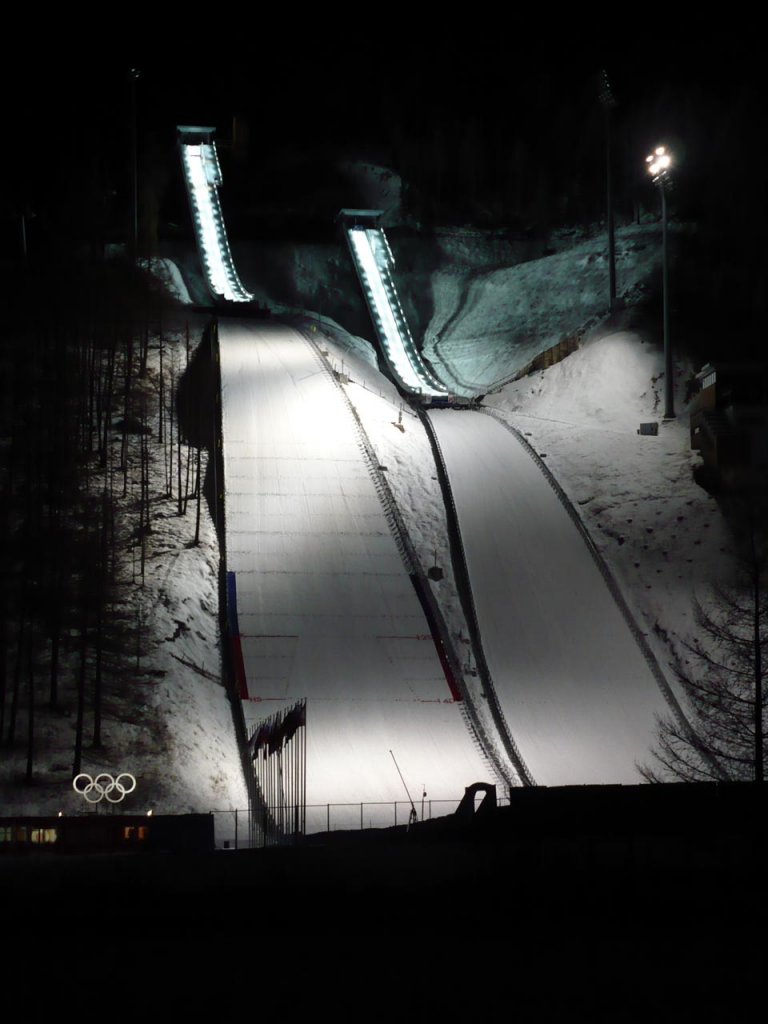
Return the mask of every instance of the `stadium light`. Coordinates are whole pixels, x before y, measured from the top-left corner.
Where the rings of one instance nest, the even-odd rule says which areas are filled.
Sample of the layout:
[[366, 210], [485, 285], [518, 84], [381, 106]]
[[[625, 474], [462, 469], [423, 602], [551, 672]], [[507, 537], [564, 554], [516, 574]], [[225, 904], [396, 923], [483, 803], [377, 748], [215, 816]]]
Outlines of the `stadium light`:
[[646, 165], [654, 183], [658, 185], [661, 198], [662, 222], [663, 301], [663, 329], [665, 368], [665, 419], [675, 419], [672, 352], [669, 325], [668, 248], [668, 224], [666, 192], [670, 184], [670, 169], [672, 165], [672, 157], [666, 146], [658, 146], [646, 158]]
[[608, 242], [609, 286], [609, 301], [611, 317], [615, 315], [617, 306], [614, 208], [612, 178], [612, 113], [617, 104], [610, 85], [606, 70], [603, 69], [600, 76], [599, 99], [605, 118], [605, 146], [606, 218]]
[[140, 70], [132, 67], [129, 72], [130, 94], [130, 121], [131, 143], [131, 222], [130, 253], [131, 261], [135, 264], [138, 257], [138, 156], [137, 133], [137, 109], [136, 84], [140, 76]]

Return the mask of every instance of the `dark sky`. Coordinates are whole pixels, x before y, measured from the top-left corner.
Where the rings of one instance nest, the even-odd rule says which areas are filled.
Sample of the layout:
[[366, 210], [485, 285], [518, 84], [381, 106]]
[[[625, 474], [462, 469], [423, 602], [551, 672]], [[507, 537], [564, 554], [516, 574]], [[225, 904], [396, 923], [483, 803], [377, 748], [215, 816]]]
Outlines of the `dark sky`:
[[511, 111], [522, 115], [546, 77], [565, 103], [600, 67], [606, 67], [618, 98], [633, 104], [665, 90], [705, 90], [724, 97], [745, 82], [760, 87], [762, 61], [752, 34], [723, 27], [703, 33], [671, 27], [664, 38], [647, 12], [645, 26], [606, 31], [605, 26], [581, 21], [573, 33], [562, 23], [534, 28], [516, 23], [504, 28], [488, 14], [481, 25], [453, 22], [438, 30], [414, 26], [404, 12], [378, 13], [386, 24], [364, 29], [350, 20], [338, 24], [321, 14], [310, 22], [296, 10], [275, 24], [273, 11], [265, 21], [228, 19], [229, 29], [158, 31], [153, 23], [123, 27], [119, 20], [110, 23], [108, 36], [90, 43], [70, 32], [66, 40], [30, 38], [2, 67], [4, 103], [13, 131], [27, 137], [44, 125], [55, 131], [69, 124], [72, 131], [120, 120], [126, 69], [136, 63], [142, 70], [142, 118], [159, 128], [182, 121], [228, 121], [234, 108], [246, 109], [270, 130], [285, 135], [360, 134], [392, 95], [415, 111], [429, 113], [443, 105], [456, 110], [485, 108], [489, 117]]
[[[630, 27], [614, 28], [607, 19], [545, 17], [537, 23], [517, 17], [503, 27], [490, 9], [473, 21], [453, 20], [436, 29], [415, 23], [416, 8], [376, 8], [374, 28], [356, 23], [352, 10], [341, 20], [329, 9], [318, 10], [312, 18], [288, 7], [240, 19], [228, 12], [202, 29], [193, 28], [193, 16], [176, 10], [177, 26], [167, 31], [146, 11], [120, 9], [91, 36], [93, 25], [30, 26], [8, 37], [15, 41], [0, 69], [5, 105], [5, 125], [11, 156], [0, 173], [13, 194], [35, 194], [53, 181], [50, 154], [75, 165], [87, 153], [96, 154], [106, 177], [124, 178], [128, 154], [128, 68], [137, 64], [142, 73], [137, 92], [140, 136], [172, 143], [177, 123], [209, 123], [226, 139], [236, 110], [249, 114], [254, 141], [268, 160], [284, 151], [317, 155], [329, 147], [358, 147], [363, 155], [388, 153], [395, 125], [405, 127], [411, 138], [429, 134], [437, 122], [464, 147], [463, 127], [474, 119], [480, 134], [513, 140], [517, 133], [544, 139], [546, 160], [568, 161], [585, 110], [595, 110], [596, 76], [605, 67], [620, 105], [615, 116], [627, 126], [627, 151], [619, 157], [642, 178], [642, 155], [658, 140], [675, 144], [682, 177], [708, 179], [704, 194], [718, 198], [717, 190], [755, 194], [764, 176], [765, 145], [762, 88], [762, 58], [755, 35], [725, 24], [703, 31], [672, 24], [652, 10], [634, 11]], [[559, 132], [565, 139], [562, 156], [558, 150]]]

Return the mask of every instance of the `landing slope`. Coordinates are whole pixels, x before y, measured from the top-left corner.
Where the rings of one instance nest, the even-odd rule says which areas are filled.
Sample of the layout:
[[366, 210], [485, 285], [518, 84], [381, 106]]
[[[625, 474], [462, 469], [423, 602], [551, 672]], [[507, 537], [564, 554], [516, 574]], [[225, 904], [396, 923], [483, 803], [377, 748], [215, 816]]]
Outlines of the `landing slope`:
[[431, 412], [454, 492], [486, 656], [502, 708], [517, 744], [538, 785], [638, 782], [634, 762], [646, 759], [654, 737], [654, 714], [667, 711], [665, 699], [579, 532], [539, 468], [516, 439], [490, 416], [472, 412], [439, 411]]
[[431, 799], [459, 798], [466, 786], [489, 775], [446, 682], [425, 618], [393, 537], [358, 441], [354, 420], [318, 354], [302, 336], [289, 328], [228, 321], [220, 326], [225, 481], [227, 569], [236, 573], [239, 621], [249, 694], [245, 716], [252, 724], [300, 698], [307, 698], [307, 803], [388, 801], [403, 800], [406, 796], [389, 751], [393, 750], [413, 795], [420, 795], [424, 784]]

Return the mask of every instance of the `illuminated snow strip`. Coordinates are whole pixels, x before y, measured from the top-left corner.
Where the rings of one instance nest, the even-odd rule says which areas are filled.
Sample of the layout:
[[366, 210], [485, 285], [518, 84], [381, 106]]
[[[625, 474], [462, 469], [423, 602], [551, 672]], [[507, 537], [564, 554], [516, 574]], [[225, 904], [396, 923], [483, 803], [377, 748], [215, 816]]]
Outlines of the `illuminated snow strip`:
[[409, 331], [399, 302], [389, 268], [391, 257], [383, 232], [373, 229], [354, 227], [348, 229], [348, 237], [361, 274], [361, 282], [366, 292], [374, 319], [387, 360], [401, 385], [409, 391], [427, 395], [446, 395], [446, 391], [427, 369], [419, 355]]
[[248, 302], [253, 296], [243, 287], [236, 272], [228, 242], [217, 191], [221, 178], [215, 147], [211, 144], [183, 144], [181, 148], [183, 164], [194, 217], [198, 243], [209, 287], [214, 295], [233, 302]]
[[[360, 827], [361, 802], [366, 802], [365, 823], [393, 825], [393, 802], [405, 798], [404, 786], [392, 762], [392, 749], [409, 788], [426, 787], [432, 800], [459, 796], [472, 781], [488, 778], [489, 770], [466, 725], [462, 707], [453, 699], [421, 604], [392, 533], [351, 412], [307, 340], [284, 326], [229, 320], [219, 327], [227, 566], [236, 575], [238, 620], [250, 699], [242, 704], [249, 734], [274, 713], [306, 698], [308, 831], [321, 831], [333, 814], [333, 827]], [[357, 805], [353, 814], [326, 806], [333, 803]], [[310, 805], [322, 805], [314, 817]]]

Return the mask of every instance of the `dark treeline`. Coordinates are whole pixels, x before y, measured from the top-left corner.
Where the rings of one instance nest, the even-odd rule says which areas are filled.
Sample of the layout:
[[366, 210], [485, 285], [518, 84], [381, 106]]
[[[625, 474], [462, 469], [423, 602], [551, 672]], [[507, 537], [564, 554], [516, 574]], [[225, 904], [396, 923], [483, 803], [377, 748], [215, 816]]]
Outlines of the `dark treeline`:
[[[36, 69], [40, 95], [10, 113], [23, 136], [4, 176], [13, 176], [5, 200], [18, 210], [31, 203], [52, 229], [123, 239], [130, 215], [132, 85], [128, 72], [135, 61], [142, 69], [135, 86], [140, 196], [147, 242], [185, 217], [173, 147], [177, 123], [213, 124], [225, 154], [237, 121], [248, 157], [225, 166], [228, 195], [289, 208], [315, 187], [323, 162], [329, 170], [335, 157], [379, 160], [404, 176], [414, 216], [422, 222], [449, 222], [544, 231], [551, 225], [592, 221], [604, 216], [604, 109], [600, 102], [603, 68], [612, 88], [616, 202], [620, 213], [631, 216], [638, 202], [655, 205], [642, 163], [649, 147], [661, 141], [673, 146], [678, 160], [678, 211], [740, 234], [764, 203], [761, 56], [744, 32], [667, 29], [664, 35], [636, 26], [620, 31], [579, 22], [572, 29], [515, 24], [509, 32], [472, 20], [425, 29], [403, 23], [395, 33], [373, 34], [351, 24], [318, 26], [316, 34], [291, 32], [284, 52], [277, 46], [207, 51], [203, 74], [186, 52], [150, 53], [146, 45], [130, 55], [93, 53], [63, 70], [49, 60]], [[304, 167], [305, 177], [284, 174], [291, 163]]]
[[18, 253], [23, 226], [31, 252], [58, 246], [68, 254], [75, 243], [98, 259], [106, 242], [126, 243], [131, 222], [132, 90], [129, 68], [136, 62], [143, 71], [135, 83], [140, 250], [150, 256], [164, 240], [193, 240], [187, 202], [174, 143], [177, 123], [210, 124], [216, 128], [225, 186], [223, 195], [228, 226], [234, 240], [333, 238], [337, 209], [360, 202], [338, 165], [340, 160], [369, 160], [391, 168], [402, 177], [405, 212], [412, 225], [467, 224], [540, 240], [560, 226], [598, 226], [606, 217], [605, 145], [608, 116], [602, 99], [604, 70], [613, 96], [610, 123], [615, 212], [619, 224], [659, 214], [659, 199], [643, 160], [654, 144], [667, 143], [676, 157], [670, 208], [673, 219], [696, 225], [696, 241], [686, 245], [680, 264], [680, 308], [700, 310], [700, 330], [745, 332], [762, 323], [765, 312], [766, 251], [756, 226], [766, 222], [766, 139], [762, 124], [762, 56], [743, 30], [631, 27], [592, 26], [586, 13], [571, 26], [516, 23], [505, 32], [485, 18], [420, 28], [405, 21], [392, 33], [373, 34], [350, 23], [330, 25], [323, 17], [311, 33], [291, 25], [284, 44], [206, 51], [204, 75], [179, 45], [162, 52], [89, 53], [63, 70], [47, 60], [35, 72], [40, 88], [10, 110], [14, 157], [2, 171], [1, 251]]
[[[151, 528], [150, 445], [164, 462], [165, 496], [174, 496], [183, 514], [191, 491], [200, 490], [190, 449], [181, 444], [176, 425], [175, 392], [183, 357], [174, 351], [160, 375], [147, 373], [150, 339], [163, 346], [164, 300], [143, 275], [120, 263], [90, 267], [70, 261], [69, 268], [40, 266], [5, 268], [6, 281], [13, 285], [0, 347], [0, 757], [11, 758], [29, 783], [47, 769], [73, 775], [81, 771], [85, 750], [103, 747], [103, 723], [138, 682], [147, 632], [134, 594], [144, 581], [147, 536]], [[48, 743], [57, 722], [71, 732], [71, 743], [53, 740], [59, 764], [51, 764]], [[149, 426], [160, 422], [159, 437]]]

